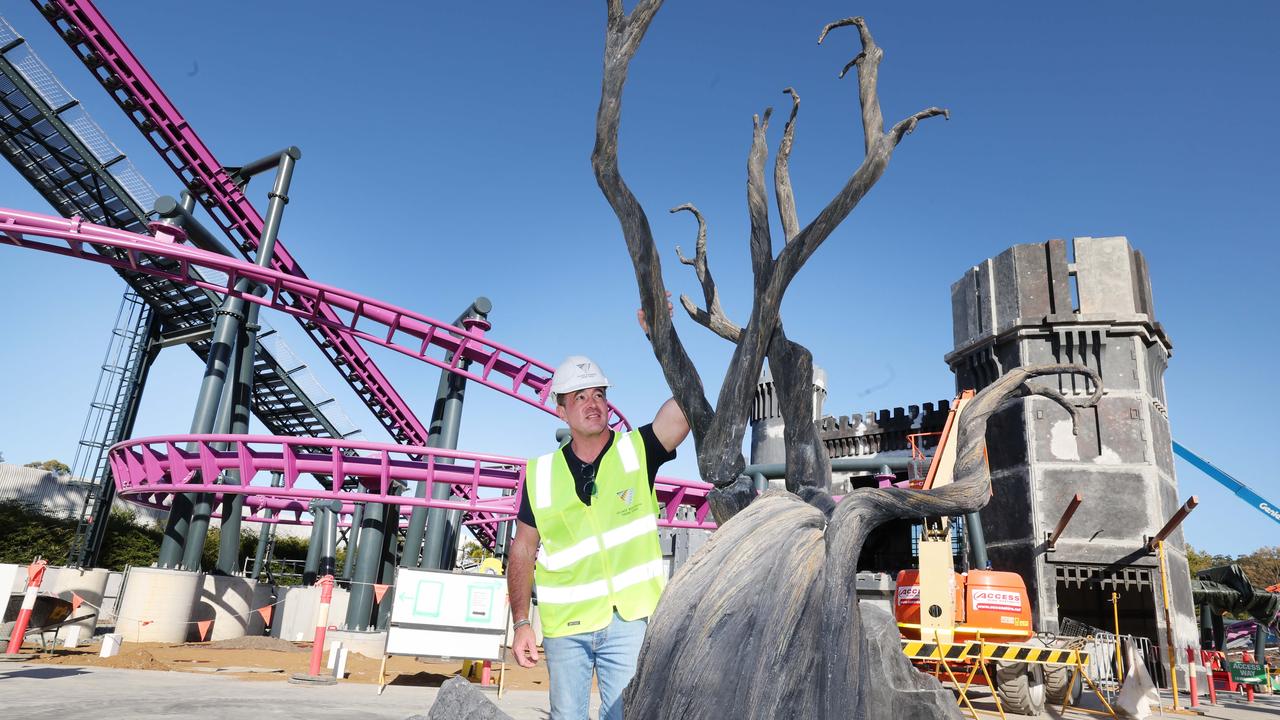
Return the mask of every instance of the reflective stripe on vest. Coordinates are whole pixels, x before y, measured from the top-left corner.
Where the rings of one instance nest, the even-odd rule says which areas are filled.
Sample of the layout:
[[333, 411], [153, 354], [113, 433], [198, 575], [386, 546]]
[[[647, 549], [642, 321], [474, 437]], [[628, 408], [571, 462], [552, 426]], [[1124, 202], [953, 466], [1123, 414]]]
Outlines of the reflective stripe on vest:
[[530, 461], [531, 486], [527, 488], [542, 544], [538, 554], [535, 579], [544, 634], [551, 637], [595, 631], [608, 626], [615, 608], [624, 619], [633, 620], [651, 615], [664, 584], [666, 574], [657, 533], [657, 501], [648, 481], [643, 442], [638, 432], [616, 433], [610, 448], [600, 460], [595, 482], [597, 489], [590, 506], [584, 505], [575, 492], [574, 481], [560, 450]]

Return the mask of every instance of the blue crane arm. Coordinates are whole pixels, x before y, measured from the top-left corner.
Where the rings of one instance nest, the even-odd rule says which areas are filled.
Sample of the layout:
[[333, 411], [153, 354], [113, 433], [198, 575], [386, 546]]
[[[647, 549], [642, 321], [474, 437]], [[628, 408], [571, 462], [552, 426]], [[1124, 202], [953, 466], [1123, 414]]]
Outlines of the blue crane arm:
[[1232, 491], [1233, 493], [1276, 522], [1280, 524], [1280, 505], [1268, 501], [1244, 484], [1202, 458], [1174, 440], [1172, 444], [1174, 452], [1179, 456]]

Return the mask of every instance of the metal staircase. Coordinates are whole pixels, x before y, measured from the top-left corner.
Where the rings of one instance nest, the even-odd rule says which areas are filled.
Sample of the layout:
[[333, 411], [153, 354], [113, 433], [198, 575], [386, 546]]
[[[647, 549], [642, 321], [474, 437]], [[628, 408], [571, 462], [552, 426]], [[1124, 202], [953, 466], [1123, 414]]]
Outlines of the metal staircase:
[[[62, 215], [133, 232], [147, 233], [146, 212], [158, 195], [9, 24], [0, 17], [0, 153]], [[344, 438], [361, 433], [274, 330], [264, 323], [255, 353], [253, 411], [273, 434]], [[208, 290], [147, 273], [116, 269], [129, 286], [107, 355], [112, 359], [125, 345], [124, 338], [139, 339], [131, 319], [140, 322], [137, 312], [124, 313], [124, 308], [143, 303], [154, 329], [154, 339], [163, 345], [186, 344], [203, 360], [208, 356], [210, 327], [222, 298]], [[108, 508], [114, 489], [108, 480], [105, 449], [127, 436], [107, 432], [120, 424], [124, 407], [142, 388], [129, 386], [129, 374], [104, 370], [87, 416], [73, 475], [90, 485], [86, 507], [71, 550], [70, 562], [93, 562], [106, 524], [98, 524], [99, 508]], [[180, 274], [178, 265], [161, 259], [141, 258], [143, 266]], [[119, 259], [120, 252], [98, 245], [93, 250]], [[128, 364], [124, 357], [106, 363], [122, 369]]]
[[122, 301], [72, 465], [72, 481], [85, 487], [85, 499], [67, 559], [68, 566], [91, 567], [96, 563], [115, 494], [115, 484], [107, 482], [108, 460], [107, 449], [128, 437], [131, 432], [146, 372], [150, 363], [149, 348], [156, 325], [151, 308], [135, 293], [126, 290]]

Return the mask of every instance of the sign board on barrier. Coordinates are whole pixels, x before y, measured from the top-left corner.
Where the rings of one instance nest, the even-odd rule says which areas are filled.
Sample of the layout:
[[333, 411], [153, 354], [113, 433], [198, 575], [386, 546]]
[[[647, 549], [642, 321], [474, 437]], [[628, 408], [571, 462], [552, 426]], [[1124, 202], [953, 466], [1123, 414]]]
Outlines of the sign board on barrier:
[[1228, 667], [1232, 680], [1238, 683], [1249, 684], [1265, 683], [1267, 679], [1265, 670], [1261, 664], [1250, 662], [1229, 662]]
[[457, 573], [445, 571], [398, 568], [385, 653], [393, 655], [431, 656], [501, 661], [508, 625], [508, 602], [505, 577], [488, 574]]

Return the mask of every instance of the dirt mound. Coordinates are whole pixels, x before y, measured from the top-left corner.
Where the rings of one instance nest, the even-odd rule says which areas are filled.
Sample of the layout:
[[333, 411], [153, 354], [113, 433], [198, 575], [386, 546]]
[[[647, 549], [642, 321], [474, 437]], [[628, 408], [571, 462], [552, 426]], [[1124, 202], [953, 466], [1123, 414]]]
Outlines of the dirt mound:
[[169, 670], [169, 665], [159, 660], [147, 650], [138, 649], [123, 652], [109, 658], [100, 658], [93, 664], [97, 666], [124, 669], [153, 670]]
[[208, 643], [207, 647], [221, 649], [256, 650], [301, 653], [309, 650], [297, 646], [292, 643], [280, 638], [260, 636], [247, 636], [238, 638], [231, 638]]

